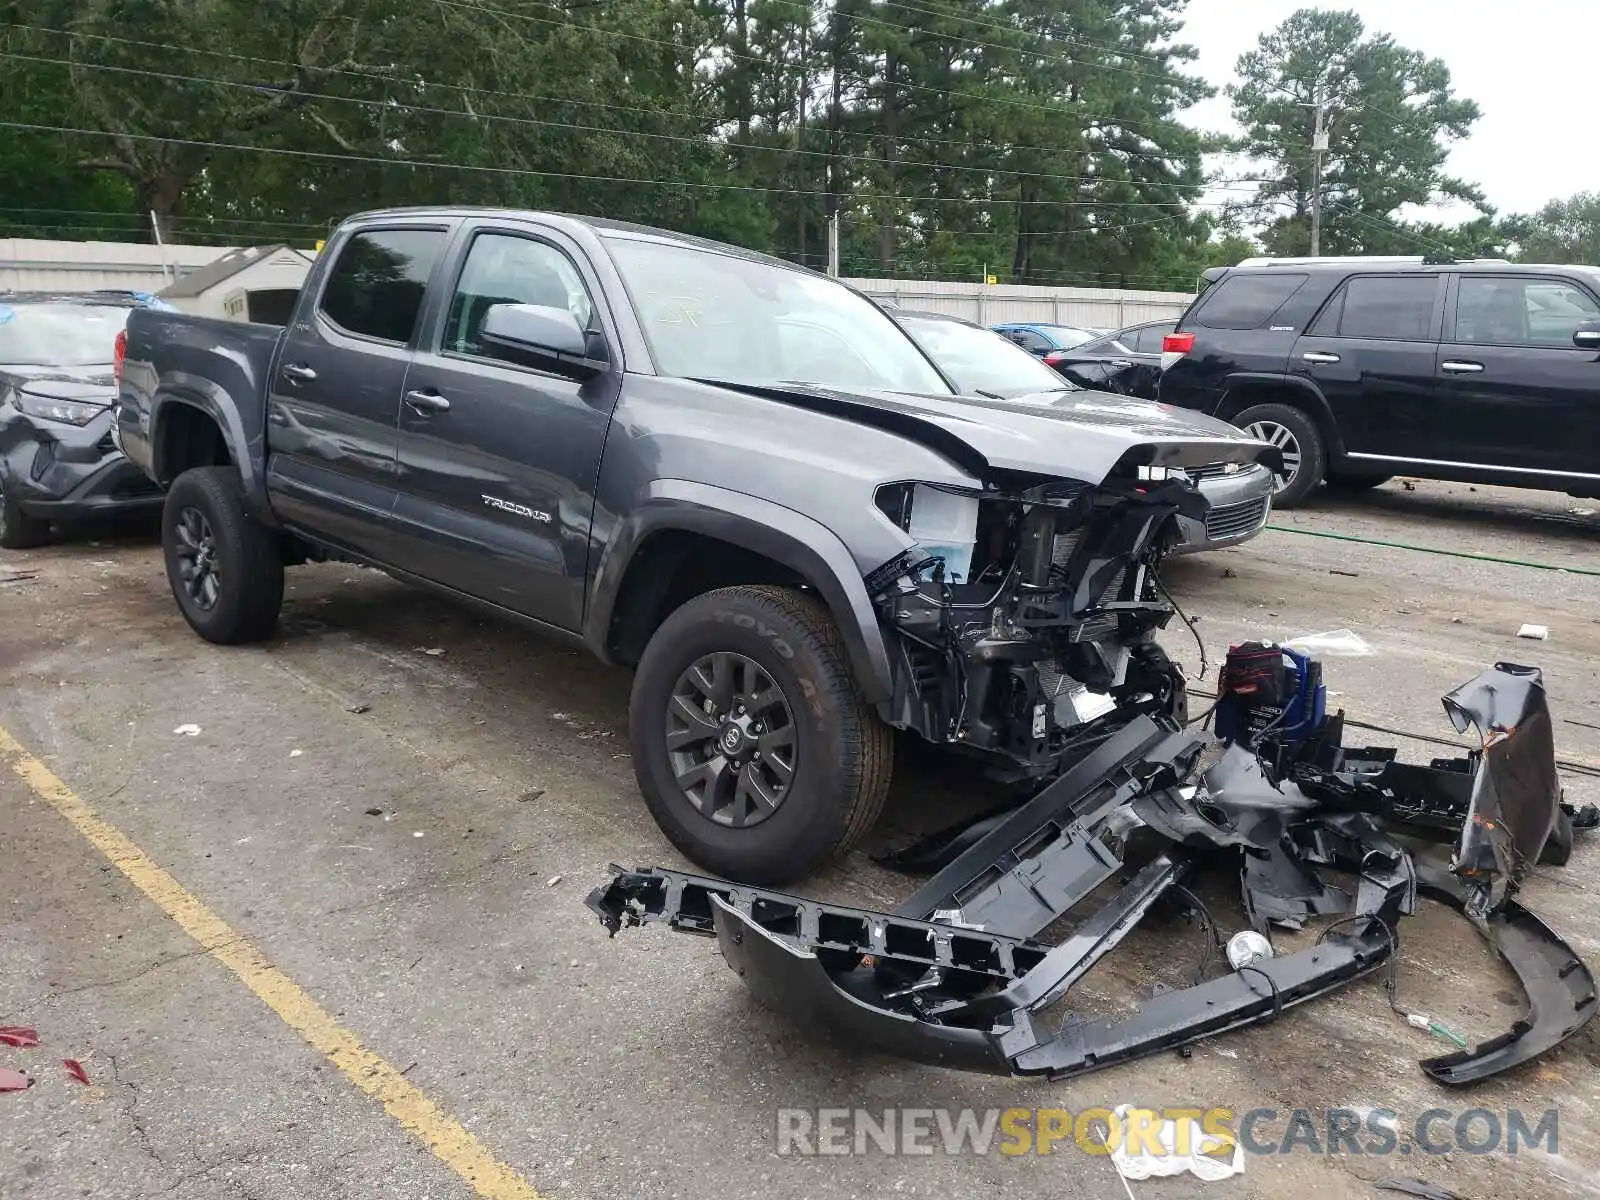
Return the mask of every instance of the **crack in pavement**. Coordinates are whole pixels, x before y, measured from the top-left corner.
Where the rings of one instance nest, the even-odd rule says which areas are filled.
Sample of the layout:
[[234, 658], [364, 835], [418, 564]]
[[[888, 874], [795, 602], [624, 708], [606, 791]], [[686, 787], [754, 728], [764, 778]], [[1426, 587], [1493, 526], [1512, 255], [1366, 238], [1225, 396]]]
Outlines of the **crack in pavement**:
[[228, 938], [214, 946], [206, 946], [158, 960], [131, 974], [114, 979], [91, 982], [64, 989], [54, 989], [19, 1002], [7, 1020], [25, 1015], [27, 1010], [35, 1005], [47, 1005], [59, 998], [94, 990], [119, 986], [139, 979], [156, 971], [188, 960], [207, 956], [215, 949], [230, 944], [238, 938]]

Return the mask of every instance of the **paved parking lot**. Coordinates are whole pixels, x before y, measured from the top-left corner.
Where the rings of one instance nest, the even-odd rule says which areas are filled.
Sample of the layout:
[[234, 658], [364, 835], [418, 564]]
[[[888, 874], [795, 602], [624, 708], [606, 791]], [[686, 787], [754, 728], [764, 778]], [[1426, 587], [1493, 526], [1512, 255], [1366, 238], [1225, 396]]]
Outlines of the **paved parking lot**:
[[[1374, 979], [1251, 1030], [1060, 1086], [989, 1080], [867, 1057], [805, 1039], [755, 1005], [709, 943], [650, 928], [609, 941], [581, 904], [610, 863], [680, 865], [635, 793], [624, 731], [628, 676], [360, 570], [328, 565], [293, 571], [281, 634], [264, 648], [220, 650], [195, 639], [173, 605], [151, 537], [133, 533], [1, 557], [0, 646], [0, 741], [19, 772], [0, 772], [0, 1024], [37, 1025], [42, 1047], [0, 1050], [0, 1066], [29, 1068], [36, 1086], [0, 1097], [0, 1173], [6, 1197], [505, 1197], [535, 1195], [634, 1198], [961, 1196], [1003, 1188], [1015, 1196], [1124, 1195], [1110, 1163], [1064, 1146], [1051, 1156], [779, 1158], [772, 1149], [778, 1107], [1194, 1105], [1254, 1109], [1391, 1108], [1405, 1127], [1428, 1108], [1559, 1111], [1559, 1152], [1375, 1156], [1292, 1154], [1250, 1159], [1243, 1178], [1201, 1186], [1191, 1178], [1135, 1183], [1137, 1197], [1372, 1197], [1375, 1179], [1412, 1174], [1471, 1198], [1600, 1195], [1600, 1022], [1545, 1059], [1463, 1093], [1431, 1086], [1414, 1063], [1447, 1047], [1396, 1018]], [[1283, 527], [1240, 549], [1172, 563], [1166, 577], [1215, 659], [1233, 639], [1352, 628], [1379, 650], [1377, 657], [1328, 660], [1333, 702], [1374, 723], [1446, 737], [1440, 695], [1497, 659], [1545, 668], [1562, 758], [1600, 766], [1600, 576], [1600, 515], [1561, 495], [1397, 481], [1371, 495], [1277, 516]], [[1400, 986], [1405, 1002], [1478, 1039], [1504, 1029], [1521, 1010], [1514, 983], [1462, 919], [1430, 904], [1401, 927]], [[1565, 870], [1543, 869], [1528, 890], [1529, 904], [1600, 967], [1600, 838], [1589, 836]], [[1157, 981], [1181, 986], [1199, 942], [1187, 929], [1141, 931], [1083, 985], [1090, 1001], [1116, 1006]], [[976, 789], [920, 757], [899, 778], [883, 838], [935, 823]], [[809, 889], [860, 905], [891, 905], [910, 885], [857, 855]], [[1558, 565], [1560, 573], [1312, 535], [1334, 533]], [[1600, 800], [1600, 777], [1570, 773], [1569, 800]], [[1164, 640], [1194, 671], [1196, 649], [1178, 625]], [[1548, 625], [1548, 642], [1517, 640], [1523, 621]], [[88, 1088], [60, 1069], [67, 1057], [83, 1062]], [[1398, 741], [1417, 760], [1439, 748]]]

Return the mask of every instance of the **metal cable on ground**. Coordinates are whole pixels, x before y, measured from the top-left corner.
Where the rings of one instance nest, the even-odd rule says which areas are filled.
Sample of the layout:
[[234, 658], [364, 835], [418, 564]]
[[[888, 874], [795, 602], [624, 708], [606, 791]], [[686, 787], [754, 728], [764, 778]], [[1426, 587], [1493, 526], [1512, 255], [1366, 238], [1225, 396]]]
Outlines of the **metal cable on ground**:
[[[1477, 748], [1469, 744], [1428, 734], [1356, 720], [1346, 716], [1343, 723], [1347, 726], [1436, 745], [1462, 751], [1469, 751]], [[1600, 778], [1600, 764], [1558, 758], [1555, 763], [1559, 768], [1578, 774]], [[1186, 690], [1191, 698], [1213, 700], [1212, 709], [1206, 710], [1208, 716], [1220, 698], [1212, 693], [1191, 688]]]
[[1172, 606], [1175, 613], [1184, 621], [1195, 641], [1200, 655], [1200, 678], [1204, 678], [1209, 667], [1209, 661], [1204, 643], [1193, 622], [1188, 618], [1164, 584], [1157, 573], [1152, 572], [1149, 577], [1162, 595]]
[[1248, 963], [1235, 968], [1236, 973], [1243, 974], [1248, 972], [1256, 974], [1265, 979], [1271, 991], [1271, 995], [1274, 1005], [1272, 1017], [1275, 1021], [1283, 1011], [1282, 999], [1278, 986], [1269, 973], [1263, 969]]
[[1180, 884], [1173, 884], [1168, 891], [1178, 894], [1188, 901], [1202, 927], [1204, 942], [1201, 958], [1194, 972], [1192, 982], [1196, 987], [1202, 983], [1214, 949], [1219, 949], [1224, 945], [1220, 929], [1208, 907], [1190, 888]]
[[1519, 566], [1587, 576], [1600, 577], [1600, 569], [1571, 567], [1464, 551], [1459, 551], [1346, 534], [1284, 526], [1269, 523], [1265, 528], [1277, 532], [1291, 533], [1334, 540], [1462, 558], [1505, 565]]

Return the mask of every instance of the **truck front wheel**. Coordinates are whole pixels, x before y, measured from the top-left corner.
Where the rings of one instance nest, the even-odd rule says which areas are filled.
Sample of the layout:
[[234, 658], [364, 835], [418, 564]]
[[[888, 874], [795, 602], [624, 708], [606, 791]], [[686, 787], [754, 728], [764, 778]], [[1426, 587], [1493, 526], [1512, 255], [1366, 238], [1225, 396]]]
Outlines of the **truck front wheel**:
[[655, 821], [676, 847], [704, 870], [745, 883], [774, 886], [794, 881], [855, 845], [873, 826], [887, 797], [893, 754], [892, 737], [854, 685], [840, 633], [826, 609], [809, 595], [778, 586], [735, 586], [697, 596], [668, 616], [648, 643], [637, 669], [630, 704], [630, 739], [637, 780]]
[[216, 644], [239, 644], [266, 639], [275, 627], [282, 601], [285, 571], [273, 532], [251, 518], [244, 509], [241, 480], [237, 468], [209, 466], [190, 469], [177, 477], [168, 489], [162, 517], [162, 544], [168, 579], [183, 616], [200, 636]]

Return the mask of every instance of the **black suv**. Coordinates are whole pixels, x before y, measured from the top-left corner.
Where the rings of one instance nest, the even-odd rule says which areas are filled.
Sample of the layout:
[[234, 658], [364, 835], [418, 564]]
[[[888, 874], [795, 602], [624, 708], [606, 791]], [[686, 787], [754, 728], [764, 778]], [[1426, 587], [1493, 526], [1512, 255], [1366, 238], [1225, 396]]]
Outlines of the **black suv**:
[[1366, 259], [1258, 260], [1205, 272], [1208, 285], [1165, 340], [1159, 397], [1165, 403], [1217, 415], [1280, 447], [1284, 464], [1273, 506], [1284, 509], [1301, 502], [1321, 483], [1348, 488], [1371, 488], [1396, 474], [1560, 490], [1582, 497], [1600, 497], [1600, 269], [1577, 266], [1527, 266], [1492, 260]]

